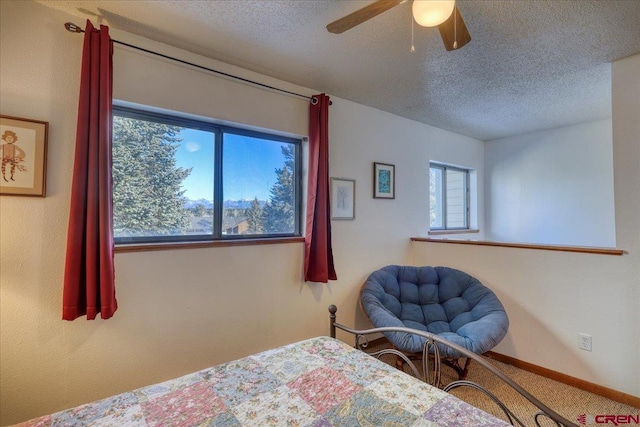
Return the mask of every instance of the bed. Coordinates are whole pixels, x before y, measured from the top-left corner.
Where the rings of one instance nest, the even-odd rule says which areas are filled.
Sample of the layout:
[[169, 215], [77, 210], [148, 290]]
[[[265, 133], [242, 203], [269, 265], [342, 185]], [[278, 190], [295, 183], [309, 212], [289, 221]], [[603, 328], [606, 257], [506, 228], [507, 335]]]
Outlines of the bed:
[[[17, 426], [58, 426], [71, 427], [84, 426], [153, 427], [203, 426], [212, 427], [264, 426], [311, 427], [350, 426], [385, 427], [468, 426], [508, 426], [508, 423], [466, 403], [447, 392], [396, 368], [363, 351], [362, 337], [380, 330], [354, 331], [336, 322], [336, 306], [330, 306], [330, 336], [307, 339], [216, 366], [161, 383], [144, 387], [22, 423]], [[335, 338], [337, 328], [355, 335], [357, 344], [352, 347]], [[538, 405], [560, 425], [576, 425], [563, 419], [543, 405]], [[507, 410], [507, 419], [514, 424]]]
[[443, 391], [433, 387], [331, 337], [317, 337], [263, 352], [161, 383], [149, 386], [22, 423], [20, 426], [189, 426], [314, 426], [427, 426], [432, 425], [465, 426], [502, 426], [509, 425]]

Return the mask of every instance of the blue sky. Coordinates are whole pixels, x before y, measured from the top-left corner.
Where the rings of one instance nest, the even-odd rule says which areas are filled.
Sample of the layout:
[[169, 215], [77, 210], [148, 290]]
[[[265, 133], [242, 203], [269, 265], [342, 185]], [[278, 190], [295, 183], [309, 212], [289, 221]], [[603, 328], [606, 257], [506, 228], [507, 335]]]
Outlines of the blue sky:
[[[224, 185], [224, 200], [252, 199], [256, 197], [260, 200], [268, 200], [270, 189], [276, 181], [275, 169], [283, 167], [284, 159], [281, 150], [282, 143], [226, 133], [224, 142], [223, 161], [225, 167], [223, 179]], [[186, 197], [194, 200], [202, 198], [213, 201], [213, 174], [214, 134], [209, 132], [191, 129], [183, 129], [178, 136], [183, 140], [180, 147], [176, 153], [176, 159], [178, 166], [185, 168], [193, 167], [190, 175], [183, 183]]]

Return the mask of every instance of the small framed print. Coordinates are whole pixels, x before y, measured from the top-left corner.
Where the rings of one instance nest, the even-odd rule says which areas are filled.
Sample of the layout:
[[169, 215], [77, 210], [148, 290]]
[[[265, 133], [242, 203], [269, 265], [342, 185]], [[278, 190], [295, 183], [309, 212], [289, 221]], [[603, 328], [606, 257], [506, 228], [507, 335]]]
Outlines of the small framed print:
[[344, 220], [355, 220], [355, 185], [356, 181], [352, 179], [336, 178], [330, 178], [331, 186], [331, 219]]
[[395, 199], [395, 166], [390, 164], [380, 163], [374, 162], [374, 192], [373, 197], [378, 198]]
[[46, 167], [48, 128], [47, 122], [7, 116], [2, 115], [0, 119], [0, 129], [1, 143], [0, 148], [1, 158], [0, 195], [31, 196], [45, 197], [46, 179]]

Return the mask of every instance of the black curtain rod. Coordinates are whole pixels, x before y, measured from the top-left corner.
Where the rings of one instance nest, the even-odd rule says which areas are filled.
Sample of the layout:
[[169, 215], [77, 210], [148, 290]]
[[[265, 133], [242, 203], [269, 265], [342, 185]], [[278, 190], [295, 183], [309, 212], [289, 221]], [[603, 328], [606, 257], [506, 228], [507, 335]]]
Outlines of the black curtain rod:
[[[121, 41], [111, 39], [113, 43], [119, 44], [128, 47], [167, 59], [217, 74], [250, 84], [287, 94], [307, 99], [311, 101], [314, 105], [318, 102], [318, 98], [307, 96], [258, 82], [206, 67], [153, 51]], [[68, 22], [63, 25], [69, 32], [78, 33], [84, 33], [84, 30], [75, 24]]]

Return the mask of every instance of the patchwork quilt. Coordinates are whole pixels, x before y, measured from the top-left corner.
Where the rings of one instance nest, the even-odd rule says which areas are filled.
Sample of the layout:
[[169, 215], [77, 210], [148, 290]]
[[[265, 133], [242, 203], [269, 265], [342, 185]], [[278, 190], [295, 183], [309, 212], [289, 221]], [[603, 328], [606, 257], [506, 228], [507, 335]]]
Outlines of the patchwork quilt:
[[155, 426], [159, 427], [214, 426], [226, 427], [249, 426], [261, 427], [272, 426], [302, 427], [359, 426], [379, 427], [388, 426], [406, 427], [415, 426], [507, 426], [508, 424], [470, 405], [443, 391], [422, 382], [376, 359], [337, 340], [327, 337], [318, 337], [263, 352], [161, 383], [149, 386], [22, 423], [18, 426], [119, 426]]

